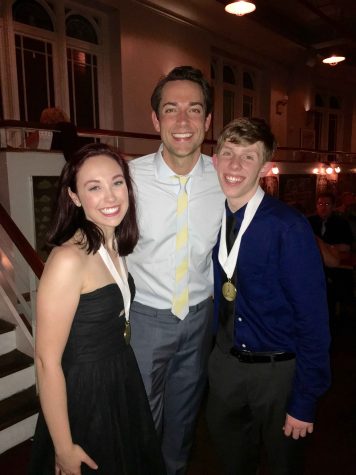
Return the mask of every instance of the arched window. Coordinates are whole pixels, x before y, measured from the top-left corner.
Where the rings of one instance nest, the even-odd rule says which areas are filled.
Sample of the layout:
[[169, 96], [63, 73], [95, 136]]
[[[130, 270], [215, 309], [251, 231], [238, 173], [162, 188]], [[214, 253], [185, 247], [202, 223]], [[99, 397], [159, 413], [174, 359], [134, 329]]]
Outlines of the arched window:
[[34, 0], [16, 0], [12, 7], [12, 12], [13, 20], [18, 22], [32, 26], [50, 31], [54, 31], [54, 26], [52, 20], [50, 16], [43, 6], [38, 2]]
[[252, 77], [250, 73], [245, 71], [243, 74], [243, 88], [245, 89], [254, 90], [254, 82]]
[[[66, 19], [66, 33], [69, 38], [67, 49], [67, 58], [68, 80], [71, 118], [79, 127], [95, 128], [99, 128], [99, 100], [98, 77], [98, 48], [91, 45], [99, 45], [98, 33], [93, 22], [81, 15], [69, 13]], [[80, 39], [80, 44], [75, 41]]]
[[76, 14], [72, 14], [67, 17], [66, 22], [66, 36], [77, 39], [94, 44], [98, 44], [98, 37], [96, 32], [92, 24], [85, 17]]

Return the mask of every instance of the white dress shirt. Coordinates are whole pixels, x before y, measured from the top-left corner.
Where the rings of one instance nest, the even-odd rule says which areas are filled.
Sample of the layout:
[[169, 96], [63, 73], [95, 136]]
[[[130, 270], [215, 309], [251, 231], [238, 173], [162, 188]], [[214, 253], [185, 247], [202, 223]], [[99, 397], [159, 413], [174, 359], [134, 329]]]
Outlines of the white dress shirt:
[[[130, 171], [134, 182], [140, 235], [139, 241], [132, 254], [128, 256], [127, 261], [129, 270], [135, 280], [136, 290], [135, 300], [145, 305], [158, 309], [171, 309], [175, 280], [176, 211], [180, 185], [175, 173], [171, 170], [162, 158], [162, 145], [157, 153], [138, 158], [130, 162]], [[211, 158], [202, 154], [193, 170], [189, 174], [190, 178], [187, 185], [188, 201], [189, 278], [189, 305], [195, 305], [212, 295], [213, 289], [212, 261], [211, 255], [221, 224], [225, 198], [221, 190]]]

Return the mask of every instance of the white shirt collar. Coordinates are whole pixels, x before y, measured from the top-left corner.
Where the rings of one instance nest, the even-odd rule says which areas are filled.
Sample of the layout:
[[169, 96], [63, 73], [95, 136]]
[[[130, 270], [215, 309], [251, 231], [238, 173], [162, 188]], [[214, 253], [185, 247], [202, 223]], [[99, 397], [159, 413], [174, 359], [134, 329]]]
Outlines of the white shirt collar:
[[[176, 174], [167, 164], [163, 158], [162, 152], [163, 148], [163, 144], [161, 144], [158, 151], [155, 155], [155, 169], [157, 180], [165, 182], [168, 180], [170, 181], [172, 177], [176, 175]], [[202, 176], [204, 172], [204, 165], [202, 155], [200, 155], [199, 159], [194, 167], [188, 175], [189, 176]]]

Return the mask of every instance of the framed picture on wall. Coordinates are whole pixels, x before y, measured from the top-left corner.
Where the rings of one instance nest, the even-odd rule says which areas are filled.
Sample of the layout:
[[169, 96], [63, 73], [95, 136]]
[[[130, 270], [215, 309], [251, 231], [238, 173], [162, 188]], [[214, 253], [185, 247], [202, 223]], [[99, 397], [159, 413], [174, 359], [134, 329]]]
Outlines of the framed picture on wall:
[[50, 250], [46, 244], [47, 234], [52, 217], [52, 212], [53, 212], [59, 178], [58, 176], [32, 176], [33, 190], [34, 207], [35, 227], [36, 250], [43, 261], [46, 261]]
[[296, 208], [304, 214], [309, 215], [313, 213], [315, 208], [316, 184], [316, 175], [294, 174], [285, 174], [279, 176], [279, 198], [286, 203]]
[[315, 131], [311, 129], [301, 129], [300, 132], [300, 147], [306, 149], [315, 149]]

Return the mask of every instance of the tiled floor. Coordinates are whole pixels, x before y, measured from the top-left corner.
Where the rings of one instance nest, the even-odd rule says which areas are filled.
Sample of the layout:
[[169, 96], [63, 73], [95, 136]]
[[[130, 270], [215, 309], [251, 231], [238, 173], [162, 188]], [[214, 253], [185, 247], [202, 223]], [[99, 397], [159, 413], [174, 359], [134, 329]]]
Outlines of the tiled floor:
[[[332, 347], [331, 356], [333, 372], [333, 380], [332, 387], [320, 402], [314, 434], [310, 437], [309, 442], [305, 475], [356, 475], [356, 312], [353, 312], [335, 335]], [[206, 427], [203, 408], [200, 415], [195, 442], [192, 453], [191, 462], [187, 475], [222, 475]], [[0, 456], [0, 475], [25, 475], [31, 446], [29, 441]], [[267, 475], [267, 471], [263, 469], [259, 475]]]

